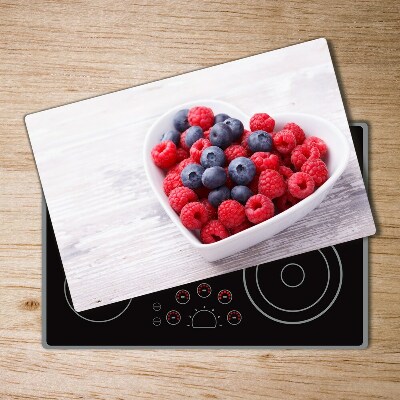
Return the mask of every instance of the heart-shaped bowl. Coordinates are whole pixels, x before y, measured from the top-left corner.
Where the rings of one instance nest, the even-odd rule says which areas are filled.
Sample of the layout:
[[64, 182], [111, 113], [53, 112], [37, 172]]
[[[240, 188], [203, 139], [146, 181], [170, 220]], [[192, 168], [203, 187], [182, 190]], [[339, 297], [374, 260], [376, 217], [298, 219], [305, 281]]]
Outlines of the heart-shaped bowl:
[[349, 160], [350, 148], [347, 138], [337, 127], [327, 120], [313, 115], [289, 112], [272, 115], [276, 122], [275, 131], [281, 130], [286, 123], [294, 122], [303, 128], [306, 136], [316, 136], [324, 140], [328, 147], [328, 155], [326, 162], [329, 173], [329, 179], [312, 194], [287, 210], [266, 221], [231, 236], [218, 242], [210, 244], [203, 244], [195, 233], [190, 231], [183, 226], [179, 217], [171, 207], [163, 190], [163, 181], [165, 173], [154, 164], [151, 155], [151, 150], [160, 140], [163, 133], [168, 130], [173, 128], [173, 118], [176, 112], [182, 109], [187, 109], [199, 105], [210, 107], [215, 114], [225, 113], [242, 121], [245, 127], [249, 127], [249, 116], [231, 104], [216, 100], [199, 100], [182, 104], [169, 110], [155, 121], [150, 128], [145, 139], [144, 148], [144, 164], [147, 177], [154, 192], [167, 214], [186, 238], [201, 254], [207, 261], [215, 261], [239, 252], [265, 240], [284, 230], [308, 214], [321, 203], [343, 172]]

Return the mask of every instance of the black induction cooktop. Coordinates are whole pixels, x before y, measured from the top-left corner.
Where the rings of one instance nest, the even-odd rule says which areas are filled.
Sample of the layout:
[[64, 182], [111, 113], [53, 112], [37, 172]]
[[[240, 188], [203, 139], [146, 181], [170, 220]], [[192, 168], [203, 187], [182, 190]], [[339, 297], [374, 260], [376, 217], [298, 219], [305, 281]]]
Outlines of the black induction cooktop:
[[[73, 308], [59, 253], [47, 208], [44, 203], [43, 241], [43, 345], [47, 348], [74, 347], [220, 347], [272, 347], [295, 348], [301, 347], [362, 348], [367, 346], [368, 338], [368, 259], [367, 239], [360, 239], [241, 270], [205, 280], [78, 313]], [[351, 124], [351, 132], [360, 164], [366, 179], [368, 146], [367, 141], [367, 125], [362, 123]]]

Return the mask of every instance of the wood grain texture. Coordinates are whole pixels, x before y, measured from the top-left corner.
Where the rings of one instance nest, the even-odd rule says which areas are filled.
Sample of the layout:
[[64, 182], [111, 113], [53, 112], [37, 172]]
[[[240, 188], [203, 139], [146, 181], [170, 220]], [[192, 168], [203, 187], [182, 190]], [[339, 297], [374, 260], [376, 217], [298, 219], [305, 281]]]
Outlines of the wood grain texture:
[[[235, 0], [223, 2], [187, 2], [183, 1], [125, 2], [112, 0], [100, 2], [60, 1], [0, 2], [0, 255], [0, 399], [89, 399], [164, 398], [329, 399], [398, 399], [400, 365], [399, 242], [399, 169], [397, 160], [400, 149], [399, 132], [399, 3], [395, 1], [324, 1], [307, 5], [302, 1], [270, 2], [255, 1], [246, 3]], [[171, 351], [46, 351], [41, 346], [40, 296], [41, 290], [41, 191], [22, 116], [34, 111], [92, 96], [311, 39], [327, 36], [340, 79], [349, 120], [367, 120], [371, 128], [370, 190], [378, 234], [371, 239], [370, 288], [370, 347], [362, 351]]]
[[[373, 234], [375, 229], [327, 44], [323, 38], [312, 41], [159, 81], [60, 107], [28, 115], [26, 121], [29, 136], [75, 309], [81, 311], [200, 280]], [[143, 158], [144, 140], [151, 125], [167, 110], [196, 99], [221, 99], [238, 107], [249, 117], [259, 110], [266, 110], [273, 115], [282, 112], [303, 112], [322, 117], [335, 124], [348, 139], [351, 149], [350, 159], [345, 171], [321, 205], [304, 218], [266, 241], [219, 261], [208, 262], [187, 241], [161, 207], [147, 180]]]

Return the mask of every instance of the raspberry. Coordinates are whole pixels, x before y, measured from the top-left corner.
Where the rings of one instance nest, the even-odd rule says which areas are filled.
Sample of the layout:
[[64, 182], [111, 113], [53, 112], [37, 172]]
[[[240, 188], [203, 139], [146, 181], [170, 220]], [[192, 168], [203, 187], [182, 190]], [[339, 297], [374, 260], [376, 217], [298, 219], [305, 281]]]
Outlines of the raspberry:
[[314, 190], [315, 184], [312, 178], [309, 174], [302, 172], [297, 172], [292, 175], [288, 180], [287, 185], [288, 183], [288, 190], [290, 194], [294, 197], [298, 199], [303, 199], [307, 197], [312, 194]]
[[194, 190], [197, 195], [199, 198], [200, 199], [207, 199], [209, 194], [211, 190], [203, 186], [199, 188]]
[[248, 186], [253, 193], [258, 193], [258, 186], [260, 174], [256, 174], [252, 181], [248, 184]]
[[318, 187], [322, 185], [328, 178], [328, 170], [325, 163], [322, 160], [318, 159], [312, 159], [307, 161], [302, 165], [301, 170], [301, 171], [310, 175], [314, 181], [316, 187]]
[[246, 149], [240, 145], [236, 144], [237, 145], [231, 145], [225, 149], [224, 153], [228, 164], [234, 159], [240, 157], [247, 157], [248, 153]]
[[273, 139], [274, 147], [281, 153], [285, 155], [290, 153], [296, 146], [296, 140], [294, 135], [291, 131], [287, 130], [283, 130], [275, 134]]
[[216, 219], [217, 217], [217, 211], [211, 204], [207, 199], [205, 199], [201, 200], [201, 202], [205, 207], [207, 211], [209, 216], [209, 220]]
[[191, 126], [200, 126], [203, 130], [203, 131], [207, 130], [213, 125], [214, 121], [214, 116], [213, 112], [210, 108], [202, 106], [198, 106], [196, 107], [192, 107], [189, 111], [188, 116], [188, 120]]
[[243, 223], [236, 227], [230, 229], [230, 231], [232, 235], [240, 232], [249, 228], [253, 226], [253, 224], [246, 219]]
[[285, 194], [275, 200], [275, 202], [277, 209], [281, 212], [282, 212], [293, 206], [295, 204], [299, 202], [299, 199], [297, 199], [290, 194], [291, 193], [286, 192]]
[[187, 130], [185, 131], [181, 134], [180, 141], [180, 147], [188, 151], [189, 151], [190, 148], [187, 146], [186, 141]]
[[277, 170], [279, 166], [280, 162], [279, 158], [275, 155], [269, 152], [255, 152], [250, 158], [254, 163], [256, 166], [256, 172], [259, 173], [267, 169], [272, 169]]
[[292, 155], [288, 154], [286, 155], [282, 158], [281, 163], [282, 165], [287, 167], [291, 167], [291, 156]]
[[220, 221], [216, 220], [211, 220], [201, 229], [200, 236], [201, 240], [204, 244], [208, 244], [217, 242], [230, 236], [230, 234], [228, 230]]
[[218, 219], [225, 227], [229, 228], [233, 228], [240, 225], [246, 220], [245, 207], [236, 200], [224, 200], [218, 208]]
[[278, 171], [285, 179], [291, 178], [289, 177], [293, 175], [293, 171], [288, 167], [281, 165], [283, 166], [279, 166]]
[[305, 139], [304, 143], [308, 148], [311, 152], [311, 148], [315, 145], [318, 149], [320, 154], [321, 159], [323, 157], [327, 154], [328, 149], [326, 143], [321, 139], [317, 137], [313, 136]]
[[177, 148], [177, 161], [175, 162], [179, 163], [189, 157], [189, 153], [185, 149], [181, 148]]
[[202, 153], [204, 149], [211, 146], [211, 144], [209, 140], [203, 138], [198, 140], [194, 143], [190, 149], [190, 155], [193, 160], [197, 163], [200, 163], [200, 158]]
[[309, 159], [315, 159], [320, 157], [319, 149], [315, 146], [310, 147], [312, 148], [308, 148], [303, 142], [303, 144], [295, 147], [292, 152], [291, 157], [291, 162], [295, 168], [295, 169], [299, 171], [304, 163]]
[[250, 128], [252, 132], [259, 130], [262, 130], [268, 132], [272, 132], [274, 128], [275, 124], [275, 123], [274, 119], [269, 116], [268, 114], [264, 113], [256, 113], [251, 117], [250, 122]]
[[299, 145], [303, 143], [305, 139], [305, 134], [302, 128], [296, 124], [294, 123], [288, 123], [283, 126], [283, 130], [290, 130], [293, 134], [294, 135], [296, 140], [296, 144]]
[[177, 170], [176, 171], [180, 173], [187, 165], [192, 164], [196, 164], [192, 158], [188, 157], [180, 162], [177, 166]]
[[227, 177], [227, 179], [225, 183], [225, 186], [229, 188], [230, 189], [232, 189], [234, 186], [235, 185], [231, 178], [229, 174], [228, 167], [225, 168], [225, 169]]
[[282, 176], [277, 171], [273, 170], [264, 170], [260, 175], [258, 186], [258, 193], [265, 195], [271, 199], [282, 196], [286, 190], [286, 184]]
[[173, 189], [170, 194], [168, 199], [171, 206], [174, 210], [175, 211], [179, 214], [184, 206], [190, 202], [192, 202], [198, 200], [196, 193], [192, 190], [188, 188], [184, 187], [178, 187], [174, 189]]
[[151, 155], [156, 166], [161, 168], [166, 169], [174, 165], [177, 159], [176, 146], [172, 141], [166, 141], [160, 143], [153, 147], [152, 152], [151, 150]]
[[169, 172], [164, 179], [163, 184], [164, 192], [165, 192], [167, 196], [169, 196], [172, 190], [178, 187], [183, 186], [183, 184], [181, 180], [180, 173], [176, 172]]
[[247, 153], [250, 154], [251, 154], [250, 147], [249, 149], [248, 142], [248, 138], [252, 133], [251, 131], [245, 130], [242, 136], [241, 146], [246, 149]]
[[245, 208], [245, 212], [248, 219], [251, 223], [257, 224], [267, 220], [274, 216], [274, 205], [271, 199], [261, 194], [257, 194], [249, 198], [246, 204]]
[[205, 139], [209, 140], [210, 130], [209, 129], [205, 131], [204, 132], [203, 134]]
[[187, 204], [182, 208], [180, 216], [182, 223], [187, 229], [191, 230], [200, 229], [208, 222], [209, 216], [207, 211], [204, 205], [198, 202], [192, 202]]

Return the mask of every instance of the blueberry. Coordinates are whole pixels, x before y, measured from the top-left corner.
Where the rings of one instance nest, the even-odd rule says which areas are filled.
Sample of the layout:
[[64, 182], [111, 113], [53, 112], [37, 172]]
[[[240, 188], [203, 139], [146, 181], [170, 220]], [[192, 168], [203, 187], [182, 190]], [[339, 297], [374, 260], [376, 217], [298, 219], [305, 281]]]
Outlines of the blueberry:
[[205, 168], [207, 168], [215, 166], [224, 166], [226, 159], [224, 152], [222, 149], [216, 146], [211, 146], [202, 151], [200, 161], [201, 165]]
[[213, 207], [218, 208], [219, 205], [224, 201], [229, 199], [230, 197], [230, 190], [225, 186], [221, 186], [211, 191], [208, 196], [208, 200]]
[[210, 189], [214, 189], [225, 184], [227, 177], [225, 169], [220, 166], [216, 166], [208, 168], [204, 171], [204, 172], [202, 176], [202, 182], [204, 186]]
[[244, 127], [241, 121], [237, 119], [233, 118], [229, 118], [224, 121], [224, 123], [230, 127], [232, 132], [232, 141], [238, 141], [241, 137], [242, 136], [244, 131]]
[[167, 141], [169, 140], [173, 142], [176, 146], [178, 146], [180, 139], [180, 132], [179, 132], [175, 130], [169, 130], [162, 135], [161, 142]]
[[269, 152], [272, 148], [272, 137], [267, 132], [260, 130], [253, 132], [248, 138], [248, 143], [249, 147], [252, 152]]
[[189, 109], [182, 109], [176, 113], [173, 119], [173, 124], [176, 130], [180, 132], [184, 132], [186, 130], [190, 127], [190, 125], [188, 121], [188, 115]]
[[233, 199], [244, 205], [245, 205], [248, 199], [252, 196], [253, 196], [253, 192], [246, 186], [240, 185], [239, 186], [235, 186], [231, 191], [231, 195], [232, 199]]
[[188, 129], [185, 137], [185, 141], [186, 145], [190, 148], [196, 141], [204, 137], [203, 131], [201, 127], [197, 126], [193, 126]]
[[229, 174], [231, 178], [236, 184], [241, 185], [246, 185], [251, 182], [254, 177], [256, 172], [256, 168], [254, 162], [248, 158], [244, 157], [238, 157], [230, 162], [228, 169]]
[[210, 131], [210, 141], [212, 145], [220, 147], [222, 149], [226, 149], [232, 142], [232, 132], [229, 126], [222, 122], [219, 122], [212, 127]]
[[227, 119], [231, 117], [230, 116], [226, 114], [222, 113], [215, 115], [214, 120], [214, 124], [221, 122], [223, 122]]
[[189, 164], [182, 170], [181, 175], [181, 179], [184, 186], [192, 189], [196, 189], [201, 187], [202, 185], [202, 176], [204, 172], [204, 168], [201, 165], [197, 164]]

